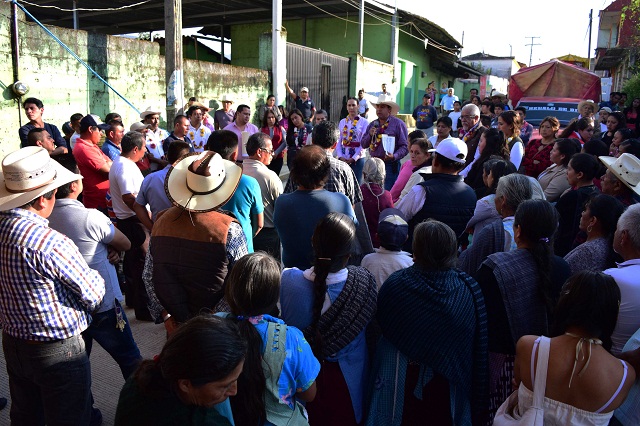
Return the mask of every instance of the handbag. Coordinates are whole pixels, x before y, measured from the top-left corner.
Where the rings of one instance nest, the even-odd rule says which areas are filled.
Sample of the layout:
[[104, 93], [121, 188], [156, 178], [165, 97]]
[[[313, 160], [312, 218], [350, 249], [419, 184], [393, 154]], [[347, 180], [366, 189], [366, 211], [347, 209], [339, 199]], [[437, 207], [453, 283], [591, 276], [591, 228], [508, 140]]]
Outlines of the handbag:
[[495, 416], [493, 426], [513, 426], [518, 425], [539, 426], [543, 426], [544, 420], [544, 409], [543, 405], [546, 387], [550, 341], [549, 337], [540, 336], [539, 341], [539, 347], [536, 371], [534, 382], [533, 401], [533, 405], [527, 408], [523, 414], [517, 413], [518, 401], [518, 390], [514, 391], [498, 409]]

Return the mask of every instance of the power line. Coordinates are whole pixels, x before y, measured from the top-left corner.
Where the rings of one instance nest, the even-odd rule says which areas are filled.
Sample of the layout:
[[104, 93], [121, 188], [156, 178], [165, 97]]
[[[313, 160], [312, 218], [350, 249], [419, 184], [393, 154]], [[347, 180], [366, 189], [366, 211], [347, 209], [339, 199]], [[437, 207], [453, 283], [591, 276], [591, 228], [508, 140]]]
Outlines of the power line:
[[66, 12], [85, 11], [115, 11], [122, 10], [134, 7], [151, 2], [151, 0], [145, 0], [134, 4], [117, 7], [109, 8], [96, 9], [88, 8], [77, 8], [69, 9], [61, 8], [57, 6], [49, 5], [42, 5], [36, 4], [23, 0], [20, 2], [30, 6], [42, 8], [47, 8], [54, 9]]

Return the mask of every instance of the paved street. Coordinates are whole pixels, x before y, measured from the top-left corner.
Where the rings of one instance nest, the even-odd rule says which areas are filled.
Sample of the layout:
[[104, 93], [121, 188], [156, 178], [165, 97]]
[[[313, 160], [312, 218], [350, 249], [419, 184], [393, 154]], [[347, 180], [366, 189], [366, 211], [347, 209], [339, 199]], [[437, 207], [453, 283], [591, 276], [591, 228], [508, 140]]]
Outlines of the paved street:
[[[124, 383], [120, 370], [115, 362], [98, 344], [94, 343], [91, 356], [92, 378], [92, 388], [96, 407], [102, 411], [103, 417], [103, 425], [108, 426], [113, 425], [119, 393]], [[165, 340], [165, 331], [163, 326], [136, 320], [133, 310], [126, 308], [126, 314], [130, 320], [134, 337], [140, 349], [142, 356], [146, 359], [150, 358], [159, 353]], [[9, 398], [9, 406], [0, 412], [0, 425], [9, 425], [9, 416], [10, 398], [4, 356], [0, 350], [0, 395]]]

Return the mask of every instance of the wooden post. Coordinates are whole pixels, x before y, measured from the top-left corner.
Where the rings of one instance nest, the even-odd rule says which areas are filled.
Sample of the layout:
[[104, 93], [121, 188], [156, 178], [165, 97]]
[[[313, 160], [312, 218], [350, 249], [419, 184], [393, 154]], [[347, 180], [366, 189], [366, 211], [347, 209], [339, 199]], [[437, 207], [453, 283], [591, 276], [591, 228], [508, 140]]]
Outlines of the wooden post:
[[164, 0], [165, 34], [165, 82], [167, 90], [166, 105], [166, 122], [169, 129], [173, 128], [173, 120], [176, 114], [176, 110], [184, 105], [184, 92], [182, 40], [182, 0]]

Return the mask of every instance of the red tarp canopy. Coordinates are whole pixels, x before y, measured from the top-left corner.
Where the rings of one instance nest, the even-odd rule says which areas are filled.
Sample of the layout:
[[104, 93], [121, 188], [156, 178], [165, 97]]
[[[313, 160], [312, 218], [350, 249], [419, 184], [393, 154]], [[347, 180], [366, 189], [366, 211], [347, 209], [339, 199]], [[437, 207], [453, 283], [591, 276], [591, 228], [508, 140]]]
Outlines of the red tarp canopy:
[[590, 99], [598, 103], [601, 95], [601, 78], [592, 72], [555, 59], [548, 62], [534, 66], [521, 69], [511, 77], [509, 87], [509, 98], [515, 106], [522, 97], [542, 96], [553, 97], [565, 97], [569, 98]]

